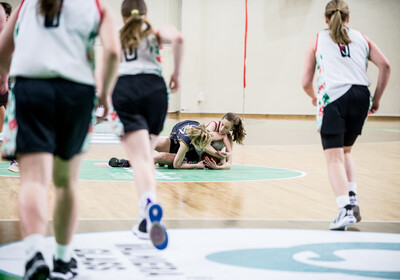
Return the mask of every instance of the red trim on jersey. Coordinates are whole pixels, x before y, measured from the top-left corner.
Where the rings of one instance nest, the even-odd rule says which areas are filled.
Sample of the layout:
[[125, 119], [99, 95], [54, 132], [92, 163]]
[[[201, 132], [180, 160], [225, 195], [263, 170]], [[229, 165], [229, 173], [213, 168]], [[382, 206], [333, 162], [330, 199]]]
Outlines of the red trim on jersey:
[[24, 1], [26, 0], [22, 0], [21, 4], [20, 5], [17, 13], [17, 17], [18, 17], [23, 4], [24, 4]]
[[370, 48], [371, 50], [370, 44], [366, 37], [365, 37], [363, 33], [360, 32], [362, 36], [363, 36], [367, 43], [370, 51]]
[[212, 121], [208, 124], [215, 123], [215, 131], [218, 131], [219, 125], [220, 124], [215, 121]]
[[103, 15], [99, 1], [100, 0], [95, 0], [97, 8], [98, 8], [99, 13], [100, 17], [100, 22], [102, 20], [103, 16]]
[[319, 33], [317, 33], [316, 42], [315, 44], [314, 57], [316, 54], [318, 42]]

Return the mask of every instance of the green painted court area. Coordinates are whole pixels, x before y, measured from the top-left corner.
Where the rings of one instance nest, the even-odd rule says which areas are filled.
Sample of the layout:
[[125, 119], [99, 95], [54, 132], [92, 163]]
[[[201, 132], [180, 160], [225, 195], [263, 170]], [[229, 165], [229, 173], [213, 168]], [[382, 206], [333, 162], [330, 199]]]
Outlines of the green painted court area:
[[[276, 180], [294, 178], [304, 176], [304, 172], [294, 170], [268, 167], [262, 166], [234, 165], [230, 170], [190, 169], [171, 169], [160, 167], [156, 167], [156, 178], [158, 182], [223, 182], [246, 181], [257, 181]], [[104, 181], [132, 181], [134, 175], [131, 168], [115, 168], [109, 167], [106, 161], [94, 160], [83, 161], [80, 176], [80, 180]], [[18, 177], [19, 173], [14, 173], [7, 170], [9, 162], [0, 162], [0, 176]]]

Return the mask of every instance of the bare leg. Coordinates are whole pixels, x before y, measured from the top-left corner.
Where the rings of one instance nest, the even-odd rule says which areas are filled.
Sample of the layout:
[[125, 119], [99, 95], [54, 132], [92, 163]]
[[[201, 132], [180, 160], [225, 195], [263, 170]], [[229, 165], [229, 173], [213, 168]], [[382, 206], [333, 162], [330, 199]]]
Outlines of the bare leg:
[[344, 147], [344, 149], [345, 167], [347, 176], [349, 182], [356, 182], [356, 171], [355, 166], [351, 153], [352, 146], [351, 146]]
[[54, 225], [55, 237], [58, 244], [63, 245], [69, 245], [77, 226], [78, 214], [78, 208], [79, 210], [77, 187], [79, 171], [82, 159], [82, 155], [76, 155], [70, 160], [63, 160], [58, 157], [55, 158], [54, 163], [54, 170], [53, 177], [55, 188], [55, 196]]
[[19, 160], [20, 165], [21, 187], [19, 197], [19, 210], [21, 229], [23, 237], [34, 234], [46, 235], [47, 224], [48, 220], [48, 190], [50, 183], [53, 164], [53, 156], [48, 153], [32, 153], [28, 154], [21, 154]]
[[156, 202], [156, 190], [155, 169], [153, 161], [153, 148], [156, 146], [157, 138], [154, 134], [150, 137], [147, 130], [139, 130], [126, 134], [122, 139], [122, 143], [134, 170], [135, 182], [140, 199], [140, 203], [139, 223], [133, 227], [134, 234], [141, 235], [145, 234], [150, 238], [153, 244], [157, 249], [161, 250], [165, 249], [168, 243], [168, 236], [165, 227], [161, 224], [162, 212], [162, 207]]
[[169, 153], [169, 151], [171, 143], [171, 139], [166, 137], [161, 137], [153, 135], [151, 135], [151, 141], [153, 150], [155, 150], [158, 152], [154, 157], [154, 162], [155, 164], [164, 165], [172, 165], [176, 154]]
[[343, 148], [333, 148], [324, 150], [325, 155], [327, 163], [329, 177], [335, 196], [336, 197], [344, 195], [348, 195], [348, 182], [345, 165], [344, 152]]
[[147, 130], [139, 130], [126, 134], [122, 139], [122, 144], [127, 154], [132, 167], [134, 171], [135, 183], [140, 198], [145, 192], [156, 192], [155, 172], [152, 154], [151, 144], [149, 140], [149, 135]]
[[168, 153], [164, 153], [163, 152], [156, 154], [154, 157], [154, 162], [155, 164], [164, 165], [173, 165], [173, 162], [175, 158], [176, 154]]
[[165, 137], [152, 135], [150, 136], [155, 140], [151, 140], [152, 142], [152, 149], [157, 151], [158, 152], [169, 152], [171, 141], [169, 137]]

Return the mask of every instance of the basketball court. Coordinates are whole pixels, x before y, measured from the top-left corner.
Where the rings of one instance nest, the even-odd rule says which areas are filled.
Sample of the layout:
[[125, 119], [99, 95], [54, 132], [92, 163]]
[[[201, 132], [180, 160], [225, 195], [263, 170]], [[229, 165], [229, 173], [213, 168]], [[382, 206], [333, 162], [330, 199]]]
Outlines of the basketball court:
[[[138, 239], [130, 231], [138, 215], [138, 201], [133, 181], [134, 174], [130, 168], [112, 168], [106, 165], [110, 157], [125, 158], [124, 153], [118, 139], [113, 136], [105, 123], [96, 126], [92, 144], [85, 157], [80, 176], [80, 216], [78, 230], [73, 242], [81, 267], [80, 279], [302, 279], [400, 279], [400, 209], [398, 205], [400, 198], [400, 122], [396, 120], [369, 120], [353, 152], [357, 167], [360, 203], [363, 220], [346, 231], [328, 231], [329, 222], [335, 217], [337, 209], [328, 179], [324, 158], [314, 120], [282, 118], [248, 118], [244, 122], [248, 134], [244, 146], [234, 145], [233, 164], [232, 170], [177, 170], [157, 167], [158, 197], [164, 208], [165, 223], [169, 230], [170, 246], [164, 251], [156, 251], [148, 241]], [[0, 162], [1, 197], [3, 202], [0, 225], [0, 279], [20, 279], [23, 273], [24, 257], [18, 226], [17, 199], [19, 184], [18, 174], [7, 171], [8, 162]], [[194, 119], [207, 123], [211, 120], [217, 120], [220, 116], [177, 115], [171, 114], [161, 135], [167, 135], [173, 124], [183, 119]], [[51, 261], [54, 244], [50, 220], [46, 256]], [[53, 197], [51, 192], [48, 198], [52, 206]]]
[[[135, 175], [131, 168], [113, 168], [107, 165], [111, 157], [127, 159], [119, 139], [112, 131], [107, 121], [95, 126], [89, 150], [85, 154], [79, 178], [79, 213], [78, 228], [72, 243], [80, 271], [77, 280], [264, 280], [268, 279], [297, 280], [351, 280], [400, 279], [400, 108], [398, 71], [400, 63], [398, 54], [399, 36], [399, 0], [347, 0], [351, 13], [350, 27], [362, 31], [378, 45], [391, 63], [393, 71], [378, 113], [370, 117], [352, 151], [357, 172], [357, 181], [362, 221], [342, 231], [329, 231], [329, 224], [337, 216], [337, 205], [329, 180], [320, 138], [316, 130], [315, 109], [301, 87], [305, 50], [317, 33], [327, 27], [323, 17], [327, 1], [291, 0], [200, 0], [146, 0], [151, 26], [173, 25], [184, 34], [185, 46], [180, 91], [169, 96], [169, 112], [161, 136], [168, 136], [173, 126], [180, 121], [191, 119], [207, 125], [211, 121], [219, 121], [226, 112], [236, 112], [243, 120], [247, 134], [243, 145], [233, 145], [233, 167], [229, 170], [180, 170], [156, 167], [157, 198], [164, 211], [163, 221], [168, 229], [169, 244], [166, 250], [157, 251], [148, 240], [139, 239], [131, 231], [139, 215], [139, 201], [134, 181]], [[0, 160], [0, 280], [21, 280], [24, 273], [25, 257], [19, 225], [18, 200], [20, 181], [19, 174], [8, 171], [9, 162]], [[163, 75], [168, 83], [173, 70], [173, 48], [166, 44], [163, 48]], [[52, 220], [49, 220], [44, 255], [51, 267], [55, 245]], [[122, 25], [121, 0], [105, 0], [116, 16], [117, 23]], [[373, 65], [367, 69], [371, 80], [370, 92], [375, 91], [379, 69]], [[51, 185], [48, 197], [50, 218], [54, 207], [54, 193]], [[97, 59], [101, 56], [102, 47], [98, 41], [95, 46]], [[22, 0], [9, 0], [15, 10]]]

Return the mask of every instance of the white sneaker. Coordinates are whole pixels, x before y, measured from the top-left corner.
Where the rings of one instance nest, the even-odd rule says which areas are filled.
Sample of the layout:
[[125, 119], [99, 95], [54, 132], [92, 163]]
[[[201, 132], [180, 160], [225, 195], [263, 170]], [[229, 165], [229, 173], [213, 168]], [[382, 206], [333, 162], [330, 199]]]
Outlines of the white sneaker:
[[10, 162], [10, 166], [9, 166], [8, 170], [15, 173], [19, 173], [20, 171], [18, 162], [15, 160], [14, 160]]
[[360, 222], [362, 218], [361, 216], [359, 204], [357, 194], [352, 191], [349, 192], [350, 203], [353, 207], [353, 213], [358, 223], [359, 222]]
[[134, 235], [141, 239], [150, 239], [152, 243], [158, 250], [162, 250], [166, 248], [168, 244], [168, 235], [165, 227], [161, 221], [163, 213], [162, 207], [158, 204], [154, 204], [150, 202], [146, 207], [146, 218], [139, 217], [139, 222], [133, 226], [132, 231]]
[[343, 230], [348, 226], [355, 224], [357, 222], [355, 216], [354, 218], [353, 210], [353, 206], [349, 204], [344, 207], [345, 208], [340, 208], [339, 211], [338, 215], [334, 221], [330, 224], [329, 229], [332, 230]]

